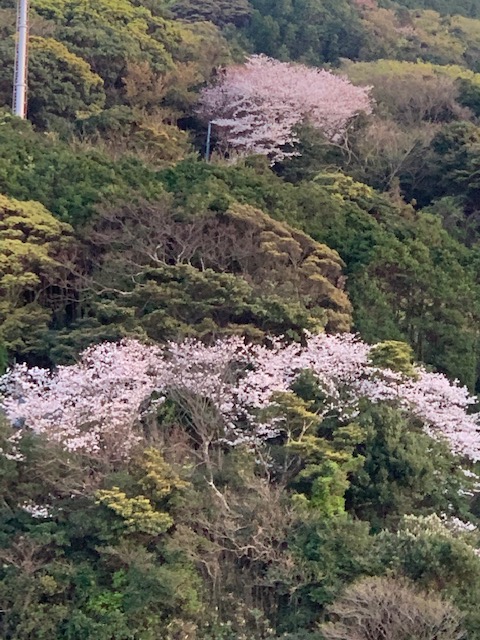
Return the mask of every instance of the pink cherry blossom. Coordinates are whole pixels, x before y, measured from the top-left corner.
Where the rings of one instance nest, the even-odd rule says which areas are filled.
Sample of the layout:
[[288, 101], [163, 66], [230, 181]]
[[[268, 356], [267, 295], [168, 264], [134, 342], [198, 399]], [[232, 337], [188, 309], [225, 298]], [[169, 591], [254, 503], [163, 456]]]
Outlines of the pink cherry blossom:
[[349, 80], [325, 70], [292, 63], [284, 63], [262, 55], [252, 55], [245, 64], [232, 66], [225, 69], [216, 83], [202, 91], [198, 110], [199, 114], [214, 124], [217, 135], [225, 144], [227, 148], [243, 155], [258, 154], [269, 156], [273, 163], [289, 156], [298, 155], [295, 145], [298, 141], [295, 127], [304, 122], [322, 131], [329, 140], [337, 140], [342, 137], [349, 122], [361, 112], [370, 113], [372, 109], [369, 87], [358, 87], [351, 84]]
[[63, 444], [68, 450], [80, 450], [113, 458], [127, 457], [140, 436], [139, 424], [142, 418], [168, 397], [180, 400], [184, 407], [199, 415], [198, 407], [209, 408], [205, 421], [216, 419], [225, 439], [232, 444], [262, 442], [278, 435], [282, 427], [274, 419], [266, 420], [264, 410], [271, 407], [276, 392], [291, 393], [292, 384], [302, 371], [310, 370], [317, 379], [325, 399], [319, 412], [321, 417], [334, 410], [345, 420], [355, 419], [362, 399], [375, 403], [389, 403], [419, 420], [429, 435], [447, 442], [453, 452], [480, 461], [479, 415], [472, 410], [476, 400], [465, 388], [439, 374], [417, 367], [415, 380], [393, 371], [372, 366], [369, 359], [371, 347], [352, 334], [330, 335], [322, 334], [309, 337], [304, 345], [273, 340], [269, 346], [248, 345], [239, 337], [230, 337], [208, 346], [196, 340], [151, 347], [134, 340], [103, 344], [86, 349], [77, 364], [59, 367], [55, 372], [18, 365], [0, 379], [3, 392], [1, 407], [14, 425], [31, 429]]

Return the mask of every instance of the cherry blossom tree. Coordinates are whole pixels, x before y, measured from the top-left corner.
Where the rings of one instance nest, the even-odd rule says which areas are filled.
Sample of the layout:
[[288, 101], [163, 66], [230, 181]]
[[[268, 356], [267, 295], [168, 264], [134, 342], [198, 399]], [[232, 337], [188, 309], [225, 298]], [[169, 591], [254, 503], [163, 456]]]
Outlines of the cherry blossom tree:
[[119, 344], [106, 343], [87, 349], [77, 364], [70, 366], [60, 366], [54, 373], [42, 368], [28, 368], [23, 364], [17, 366], [3, 378], [8, 391], [3, 403], [4, 409], [16, 427], [26, 426], [64, 444], [67, 449], [86, 451], [94, 454], [109, 451], [120, 458], [135, 445], [139, 437], [135, 428], [145, 402], [162, 383], [162, 375], [167, 373], [164, 367], [160, 348], [147, 346], [135, 341], [126, 341]]
[[228, 150], [242, 155], [255, 154], [268, 155], [273, 163], [289, 156], [298, 155], [295, 145], [298, 141], [296, 127], [303, 122], [321, 130], [329, 140], [339, 140], [345, 132], [349, 122], [361, 112], [370, 113], [372, 109], [369, 87], [356, 87], [344, 78], [325, 70], [292, 63], [284, 63], [262, 55], [253, 55], [242, 65], [231, 66], [222, 71], [216, 83], [201, 92], [198, 112], [203, 118], [215, 125], [217, 134]]
[[417, 418], [430, 436], [447, 441], [453, 452], [480, 461], [479, 415], [472, 410], [475, 400], [465, 388], [451, 382], [444, 376], [415, 367], [413, 376], [408, 377], [401, 373], [373, 365], [370, 356], [372, 348], [352, 334], [328, 335], [309, 336], [305, 345], [288, 344], [276, 339], [268, 346], [246, 344], [241, 338], [231, 337], [208, 346], [194, 340], [160, 346], [149, 346], [134, 340], [98, 345], [86, 350], [77, 364], [60, 367], [55, 372], [18, 365], [0, 379], [2, 391], [1, 406], [14, 426], [27, 428], [60, 442], [67, 448], [113, 459], [127, 457], [141, 436], [140, 422], [168, 398], [175, 400], [189, 415], [208, 456], [208, 448], [216, 437], [233, 445], [241, 444], [258, 444], [280, 435], [283, 427], [278, 418], [268, 418], [278, 393], [293, 393], [292, 385], [301, 373], [308, 369], [315, 377], [325, 399], [319, 410], [319, 418], [334, 411], [347, 421], [354, 419], [364, 399], [374, 403], [388, 403]]

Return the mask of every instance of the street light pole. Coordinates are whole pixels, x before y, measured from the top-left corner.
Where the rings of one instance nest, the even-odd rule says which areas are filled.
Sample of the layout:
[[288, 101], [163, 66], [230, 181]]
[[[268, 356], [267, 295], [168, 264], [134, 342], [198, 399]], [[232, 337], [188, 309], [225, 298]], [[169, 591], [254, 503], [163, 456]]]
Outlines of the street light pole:
[[21, 118], [25, 118], [27, 109], [27, 85], [28, 43], [28, 0], [17, 0], [17, 23], [14, 76], [13, 99], [13, 111], [15, 115]]
[[207, 135], [206, 145], [205, 158], [206, 162], [209, 162], [210, 158], [211, 144], [212, 120], [208, 122]]

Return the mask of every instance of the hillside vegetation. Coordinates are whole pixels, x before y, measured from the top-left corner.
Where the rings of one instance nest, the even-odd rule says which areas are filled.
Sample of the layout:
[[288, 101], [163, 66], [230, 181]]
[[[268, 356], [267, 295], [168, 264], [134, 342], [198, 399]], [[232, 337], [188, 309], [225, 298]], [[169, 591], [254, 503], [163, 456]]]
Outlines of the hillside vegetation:
[[480, 418], [475, 394], [480, 385], [480, 1], [469, 0], [31, 0], [27, 120], [14, 117], [10, 108], [15, 45], [15, 2], [0, 0], [0, 637], [6, 640], [445, 640], [480, 640]]

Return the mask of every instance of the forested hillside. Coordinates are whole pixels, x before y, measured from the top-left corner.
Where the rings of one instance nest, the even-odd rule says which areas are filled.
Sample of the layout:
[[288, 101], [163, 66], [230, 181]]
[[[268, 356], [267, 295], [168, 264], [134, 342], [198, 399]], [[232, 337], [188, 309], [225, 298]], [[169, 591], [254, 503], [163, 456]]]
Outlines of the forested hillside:
[[0, 638], [15, 640], [480, 640], [480, 415], [476, 396], [480, 385], [480, 1], [469, 0], [31, 0], [26, 119], [11, 115], [16, 15], [15, 0], [0, 0]]

